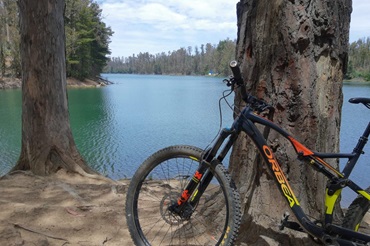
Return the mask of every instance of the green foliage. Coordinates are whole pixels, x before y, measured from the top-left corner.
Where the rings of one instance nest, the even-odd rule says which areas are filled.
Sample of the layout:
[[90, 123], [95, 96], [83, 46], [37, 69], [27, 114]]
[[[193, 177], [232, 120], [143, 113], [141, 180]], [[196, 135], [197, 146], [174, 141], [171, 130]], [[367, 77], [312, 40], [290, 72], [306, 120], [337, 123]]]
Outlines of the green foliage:
[[193, 75], [208, 75], [210, 72], [213, 75], [220, 75], [224, 76], [228, 75], [230, 70], [228, 65], [231, 60], [235, 59], [235, 41], [228, 39], [220, 41], [218, 45], [212, 45], [208, 43], [204, 45], [194, 47], [194, 53], [192, 47], [178, 49], [178, 50], [166, 53], [164, 52], [154, 55], [147, 52], [127, 57], [112, 57], [103, 72], [112, 73], [157, 74], [170, 74]]
[[350, 79], [353, 78], [362, 78], [368, 81], [370, 81], [370, 39], [369, 37], [367, 38], [363, 38], [350, 44], [349, 49], [349, 56], [348, 67], [346, 77]]
[[[108, 47], [113, 31], [102, 22], [101, 10], [98, 4], [90, 0], [66, 0], [65, 21], [66, 47], [67, 75], [81, 79], [91, 77], [93, 78], [101, 73], [108, 60], [107, 56], [110, 52]], [[21, 76], [21, 71], [20, 46], [18, 10], [16, 1], [12, 0], [0, 0], [0, 76]]]
[[106, 55], [110, 54], [108, 47], [110, 41], [110, 37], [113, 33], [110, 28], [106, 26], [104, 22], [102, 22], [101, 11], [98, 4], [90, 0], [66, 0], [65, 22], [67, 67], [67, 76], [75, 77], [82, 80], [88, 77], [95, 77], [101, 73], [108, 59]]

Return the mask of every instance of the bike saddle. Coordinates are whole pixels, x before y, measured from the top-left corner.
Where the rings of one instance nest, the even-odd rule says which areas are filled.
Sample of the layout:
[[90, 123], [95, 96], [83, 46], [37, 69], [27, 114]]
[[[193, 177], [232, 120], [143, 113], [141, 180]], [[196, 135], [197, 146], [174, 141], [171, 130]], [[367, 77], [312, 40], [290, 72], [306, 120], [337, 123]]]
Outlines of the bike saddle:
[[370, 98], [364, 98], [361, 97], [357, 98], [353, 98], [349, 99], [349, 102], [352, 103], [356, 104], [361, 103], [363, 103], [366, 107], [370, 109]]

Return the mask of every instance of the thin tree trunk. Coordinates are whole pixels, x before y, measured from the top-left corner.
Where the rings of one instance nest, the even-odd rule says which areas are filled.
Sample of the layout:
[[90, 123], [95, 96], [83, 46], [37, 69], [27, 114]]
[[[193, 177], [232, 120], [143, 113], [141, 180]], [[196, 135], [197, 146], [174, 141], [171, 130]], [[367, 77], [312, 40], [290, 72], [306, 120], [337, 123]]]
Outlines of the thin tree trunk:
[[83, 174], [94, 173], [87, 165], [77, 150], [70, 128], [66, 86], [65, 47], [64, 20], [64, 12], [65, 4], [64, 0], [19, 0], [21, 39], [21, 49], [23, 77], [22, 82], [22, 145], [20, 157], [14, 169], [29, 170], [39, 175], [47, 175], [53, 173], [62, 168]]
[[[237, 55], [247, 87], [251, 93], [275, 106], [276, 110], [274, 120], [309, 148], [323, 152], [334, 152], [339, 150], [339, 134], [342, 100], [342, 80], [346, 69], [349, 37], [349, 26], [352, 1], [348, 0], [340, 0], [336, 1], [322, 0], [283, 1], [279, 0], [242, 0], [237, 4], [238, 26]], [[239, 241], [252, 245], [267, 245], [272, 241], [276, 241], [283, 245], [297, 245], [298, 240], [277, 231], [282, 214], [289, 209], [257, 154], [249, 140], [242, 136], [238, 140], [233, 150], [230, 169], [241, 190], [243, 217]], [[308, 166], [296, 160], [293, 149], [289, 143], [272, 131], [267, 141], [275, 153], [305, 211], [318, 219], [324, 210], [324, 194], [326, 182], [323, 176], [315, 172]], [[241, 105], [240, 95], [235, 98], [235, 105]], [[310, 240], [306, 239], [299, 243], [310, 245]], [[338, 163], [334, 161], [330, 163], [337, 167]], [[290, 232], [286, 229], [284, 233]]]

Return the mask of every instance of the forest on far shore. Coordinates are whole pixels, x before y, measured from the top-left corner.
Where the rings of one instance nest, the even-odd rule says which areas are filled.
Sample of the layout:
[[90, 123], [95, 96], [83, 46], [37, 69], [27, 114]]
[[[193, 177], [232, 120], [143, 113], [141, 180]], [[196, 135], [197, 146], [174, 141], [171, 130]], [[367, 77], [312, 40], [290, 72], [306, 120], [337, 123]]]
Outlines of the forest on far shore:
[[[164, 74], [187, 75], [213, 75], [228, 76], [230, 72], [228, 65], [231, 60], [235, 59], [235, 52], [236, 40], [225, 39], [217, 44], [202, 44], [199, 48], [198, 46], [178, 49], [178, 50], [159, 53], [154, 55], [147, 52], [127, 57], [112, 57], [103, 71], [106, 73], [148, 74]], [[366, 37], [354, 42], [350, 43], [349, 48], [349, 52], [348, 67], [346, 75], [346, 79], [361, 78], [370, 82], [370, 37]]]
[[145, 74], [163, 74], [186, 75], [228, 75], [230, 71], [228, 64], [231, 61], [235, 59], [235, 52], [236, 40], [225, 39], [214, 45], [209, 43], [194, 47], [180, 48], [171, 52], [164, 52], [154, 55], [147, 52], [127, 57], [112, 57], [105, 68], [103, 72], [110, 73]]
[[368, 38], [362, 38], [357, 41], [350, 43], [349, 50], [349, 56], [348, 67], [346, 75], [346, 79], [361, 78], [362, 78], [367, 81], [370, 81], [370, 37], [366, 37]]

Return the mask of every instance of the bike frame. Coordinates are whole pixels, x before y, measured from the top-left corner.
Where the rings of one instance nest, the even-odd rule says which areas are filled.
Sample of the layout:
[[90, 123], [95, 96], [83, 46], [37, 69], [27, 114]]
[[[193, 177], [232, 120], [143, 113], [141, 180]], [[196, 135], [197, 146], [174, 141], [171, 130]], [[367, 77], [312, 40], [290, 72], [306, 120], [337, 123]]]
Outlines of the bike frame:
[[[253, 112], [250, 107], [246, 107], [236, 119], [230, 129], [224, 128], [212, 147], [206, 151], [203, 159], [200, 164], [196, 173], [185, 189], [183, 194], [178, 202], [176, 211], [180, 211], [187, 204], [194, 207], [213, 176], [209, 170], [222, 161], [233, 145], [241, 131], [245, 132], [254, 143], [264, 160], [280, 191], [297, 219], [299, 224], [308, 233], [324, 242], [329, 243], [336, 241], [341, 245], [353, 245], [352, 238], [366, 243], [370, 241], [370, 236], [345, 228], [332, 224], [334, 207], [341, 192], [344, 187], [348, 187], [354, 191], [370, 200], [370, 194], [348, 178], [364, 148], [370, 133], [370, 122], [357, 144], [352, 153], [324, 153], [314, 152], [310, 150], [273, 122]], [[317, 171], [326, 176], [329, 180], [326, 190], [325, 204], [326, 206], [324, 226], [319, 226], [309, 219], [301, 207], [299, 201], [295, 195], [274, 153], [267, 144], [265, 137], [257, 127], [256, 123], [263, 125], [269, 129], [273, 129], [289, 141], [296, 151], [298, 158], [307, 163]], [[346, 158], [349, 160], [341, 173], [322, 159], [326, 158]]]

